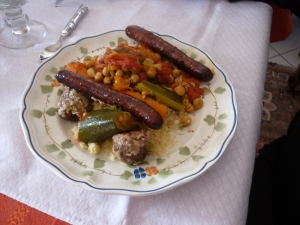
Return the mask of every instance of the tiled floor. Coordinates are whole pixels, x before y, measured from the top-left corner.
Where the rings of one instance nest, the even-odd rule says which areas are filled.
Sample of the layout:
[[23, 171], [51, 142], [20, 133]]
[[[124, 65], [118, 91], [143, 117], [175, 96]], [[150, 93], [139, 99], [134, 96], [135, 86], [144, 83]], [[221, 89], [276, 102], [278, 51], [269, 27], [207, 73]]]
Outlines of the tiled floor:
[[274, 62], [283, 65], [297, 67], [300, 63], [300, 18], [297, 17], [293, 15], [292, 17], [293, 21], [293, 31], [291, 35], [285, 40], [284, 41], [276, 42], [270, 44], [269, 53], [269, 62]]

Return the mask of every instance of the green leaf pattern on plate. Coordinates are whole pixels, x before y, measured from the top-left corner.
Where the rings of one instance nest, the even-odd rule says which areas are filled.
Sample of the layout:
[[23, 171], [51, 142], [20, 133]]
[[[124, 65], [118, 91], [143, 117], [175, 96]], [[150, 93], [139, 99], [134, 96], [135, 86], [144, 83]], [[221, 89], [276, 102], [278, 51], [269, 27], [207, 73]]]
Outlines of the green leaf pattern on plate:
[[220, 132], [221, 131], [226, 127], [226, 124], [221, 122], [218, 122], [216, 126], [216, 131]]
[[214, 124], [215, 120], [215, 118], [213, 116], [209, 115], [207, 115], [204, 119], [205, 123], [206, 121], [209, 126], [210, 126]]
[[53, 87], [50, 85], [41, 85], [40, 88], [41, 86], [41, 90], [43, 94], [51, 93], [53, 91]]
[[124, 41], [127, 40], [122, 37], [119, 37], [118, 40], [118, 44], [119, 44]]
[[142, 181], [138, 180], [131, 183], [134, 185], [140, 185], [142, 183], [140, 182]]
[[229, 116], [225, 113], [224, 113], [222, 114], [218, 117], [218, 118], [222, 120], [227, 118]]
[[126, 170], [127, 171], [123, 171], [125, 172], [119, 177], [122, 179], [128, 180], [129, 178], [133, 176], [133, 172], [132, 174], [131, 172]]
[[126, 165], [130, 168], [136, 168], [137, 166], [129, 164]]
[[63, 159], [65, 159], [67, 155], [64, 151], [60, 151], [58, 155], [58, 158]]
[[32, 110], [31, 114], [32, 116], [37, 118], [41, 118], [43, 114], [41, 111], [37, 110]]
[[204, 90], [204, 94], [207, 95], [211, 93], [210, 91], [211, 90], [206, 87], [204, 87], [203, 90]]
[[203, 156], [199, 155], [195, 155], [191, 158], [196, 162], [198, 162], [200, 159], [205, 158]]
[[73, 146], [73, 142], [72, 144], [71, 140], [68, 139], [66, 140], [65, 141], [61, 143], [62, 148], [72, 148]]
[[159, 158], [156, 159], [157, 165], [163, 164], [165, 161], [165, 159]]
[[56, 108], [52, 107], [50, 108], [46, 111], [47, 116], [48, 115], [51, 116], [55, 116], [56, 112]]
[[59, 151], [59, 148], [54, 144], [49, 144], [45, 146], [48, 152], [54, 152]]
[[82, 174], [84, 176], [93, 176], [94, 172], [92, 171], [83, 171]]
[[159, 176], [159, 177], [165, 179], [169, 177], [169, 176], [173, 174], [173, 171], [166, 168], [161, 170], [160, 169]]
[[53, 78], [49, 75], [46, 75], [45, 80], [49, 82], [52, 82]]
[[53, 66], [50, 70], [50, 73], [55, 74], [57, 74], [58, 70], [54, 67]]
[[190, 155], [191, 154], [190, 149], [186, 146], [184, 147], [179, 148], [179, 154], [182, 155]]
[[153, 184], [157, 183], [157, 180], [153, 177], [150, 179], [149, 180], [147, 183], [149, 184]]
[[83, 47], [80, 47], [80, 50], [82, 54], [87, 54], [88, 53], [88, 49]]
[[67, 66], [68, 65], [64, 65], [64, 66], [59, 67], [59, 70], [65, 70]]
[[226, 89], [222, 87], [217, 87], [219, 88], [215, 89], [214, 93], [221, 94], [225, 92], [226, 90]]
[[63, 91], [60, 89], [57, 90], [57, 95], [60, 96], [62, 95]]
[[194, 59], [198, 56], [197, 55], [193, 53], [189, 56]]
[[113, 41], [110, 41], [109, 44], [110, 47], [115, 47], [116, 45], [117, 44]]
[[202, 64], [205, 64], [205, 60], [202, 59], [198, 61]]
[[100, 158], [96, 158], [94, 162], [94, 168], [101, 168], [105, 166], [105, 160], [101, 160]]

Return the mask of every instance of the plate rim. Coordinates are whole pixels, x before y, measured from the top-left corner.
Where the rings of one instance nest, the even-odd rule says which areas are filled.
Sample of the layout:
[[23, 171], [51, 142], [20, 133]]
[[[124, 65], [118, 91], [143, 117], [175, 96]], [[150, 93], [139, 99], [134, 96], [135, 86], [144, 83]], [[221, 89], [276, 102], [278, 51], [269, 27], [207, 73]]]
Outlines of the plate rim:
[[225, 82], [230, 89], [231, 102], [231, 106], [233, 110], [233, 123], [229, 133], [228, 133], [223, 141], [221, 146], [214, 158], [205, 162], [205, 164], [195, 172], [175, 180], [165, 185], [147, 190], [137, 190], [125, 188], [107, 188], [95, 187], [86, 180], [83, 181], [74, 179], [64, 172], [63, 170], [41, 155], [33, 145], [30, 131], [26, 122], [24, 114], [28, 108], [26, 102], [26, 98], [32, 87], [38, 73], [44, 65], [54, 59], [65, 49], [69, 47], [74, 46], [84, 40], [100, 37], [112, 33], [124, 32], [126, 30], [118, 29], [94, 35], [84, 37], [74, 42], [63, 47], [54, 55], [45, 61], [39, 66], [31, 77], [22, 95], [21, 106], [19, 113], [19, 117], [20, 121], [27, 145], [32, 153], [39, 161], [63, 180], [81, 187], [85, 189], [99, 193], [134, 196], [146, 196], [161, 193], [182, 185], [198, 177], [208, 170], [221, 156], [223, 154], [234, 135], [237, 127], [238, 116], [235, 91], [231, 82], [226, 74], [210, 55], [196, 46], [181, 40], [171, 35], [161, 34], [154, 32], [152, 32], [161, 37], [167, 37], [176, 40], [176, 41], [193, 48], [199, 51], [206, 56], [215, 67], [219, 70], [223, 77]]

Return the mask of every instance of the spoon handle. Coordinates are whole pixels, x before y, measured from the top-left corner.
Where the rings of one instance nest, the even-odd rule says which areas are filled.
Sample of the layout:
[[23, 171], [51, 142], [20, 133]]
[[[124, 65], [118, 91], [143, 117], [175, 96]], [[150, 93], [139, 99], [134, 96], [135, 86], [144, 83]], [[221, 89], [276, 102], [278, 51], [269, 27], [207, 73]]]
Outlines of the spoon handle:
[[65, 36], [69, 35], [75, 28], [79, 21], [81, 20], [88, 10], [88, 7], [86, 5], [82, 4], [78, 9], [71, 19], [65, 27], [62, 32], [62, 35]]

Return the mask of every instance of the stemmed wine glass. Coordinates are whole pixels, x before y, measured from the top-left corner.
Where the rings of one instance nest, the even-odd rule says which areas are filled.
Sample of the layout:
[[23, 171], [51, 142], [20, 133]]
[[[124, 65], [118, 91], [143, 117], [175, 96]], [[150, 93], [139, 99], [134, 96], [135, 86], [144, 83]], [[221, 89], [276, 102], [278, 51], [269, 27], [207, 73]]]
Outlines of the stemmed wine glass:
[[6, 26], [0, 29], [0, 44], [5, 47], [14, 49], [18, 49], [27, 48], [32, 46], [41, 41], [44, 37], [46, 33], [45, 27], [40, 23], [36, 21], [30, 21], [27, 15], [23, 12], [22, 7], [28, 0], [0, 0], [0, 10], [4, 10], [5, 14], [5, 22]]

